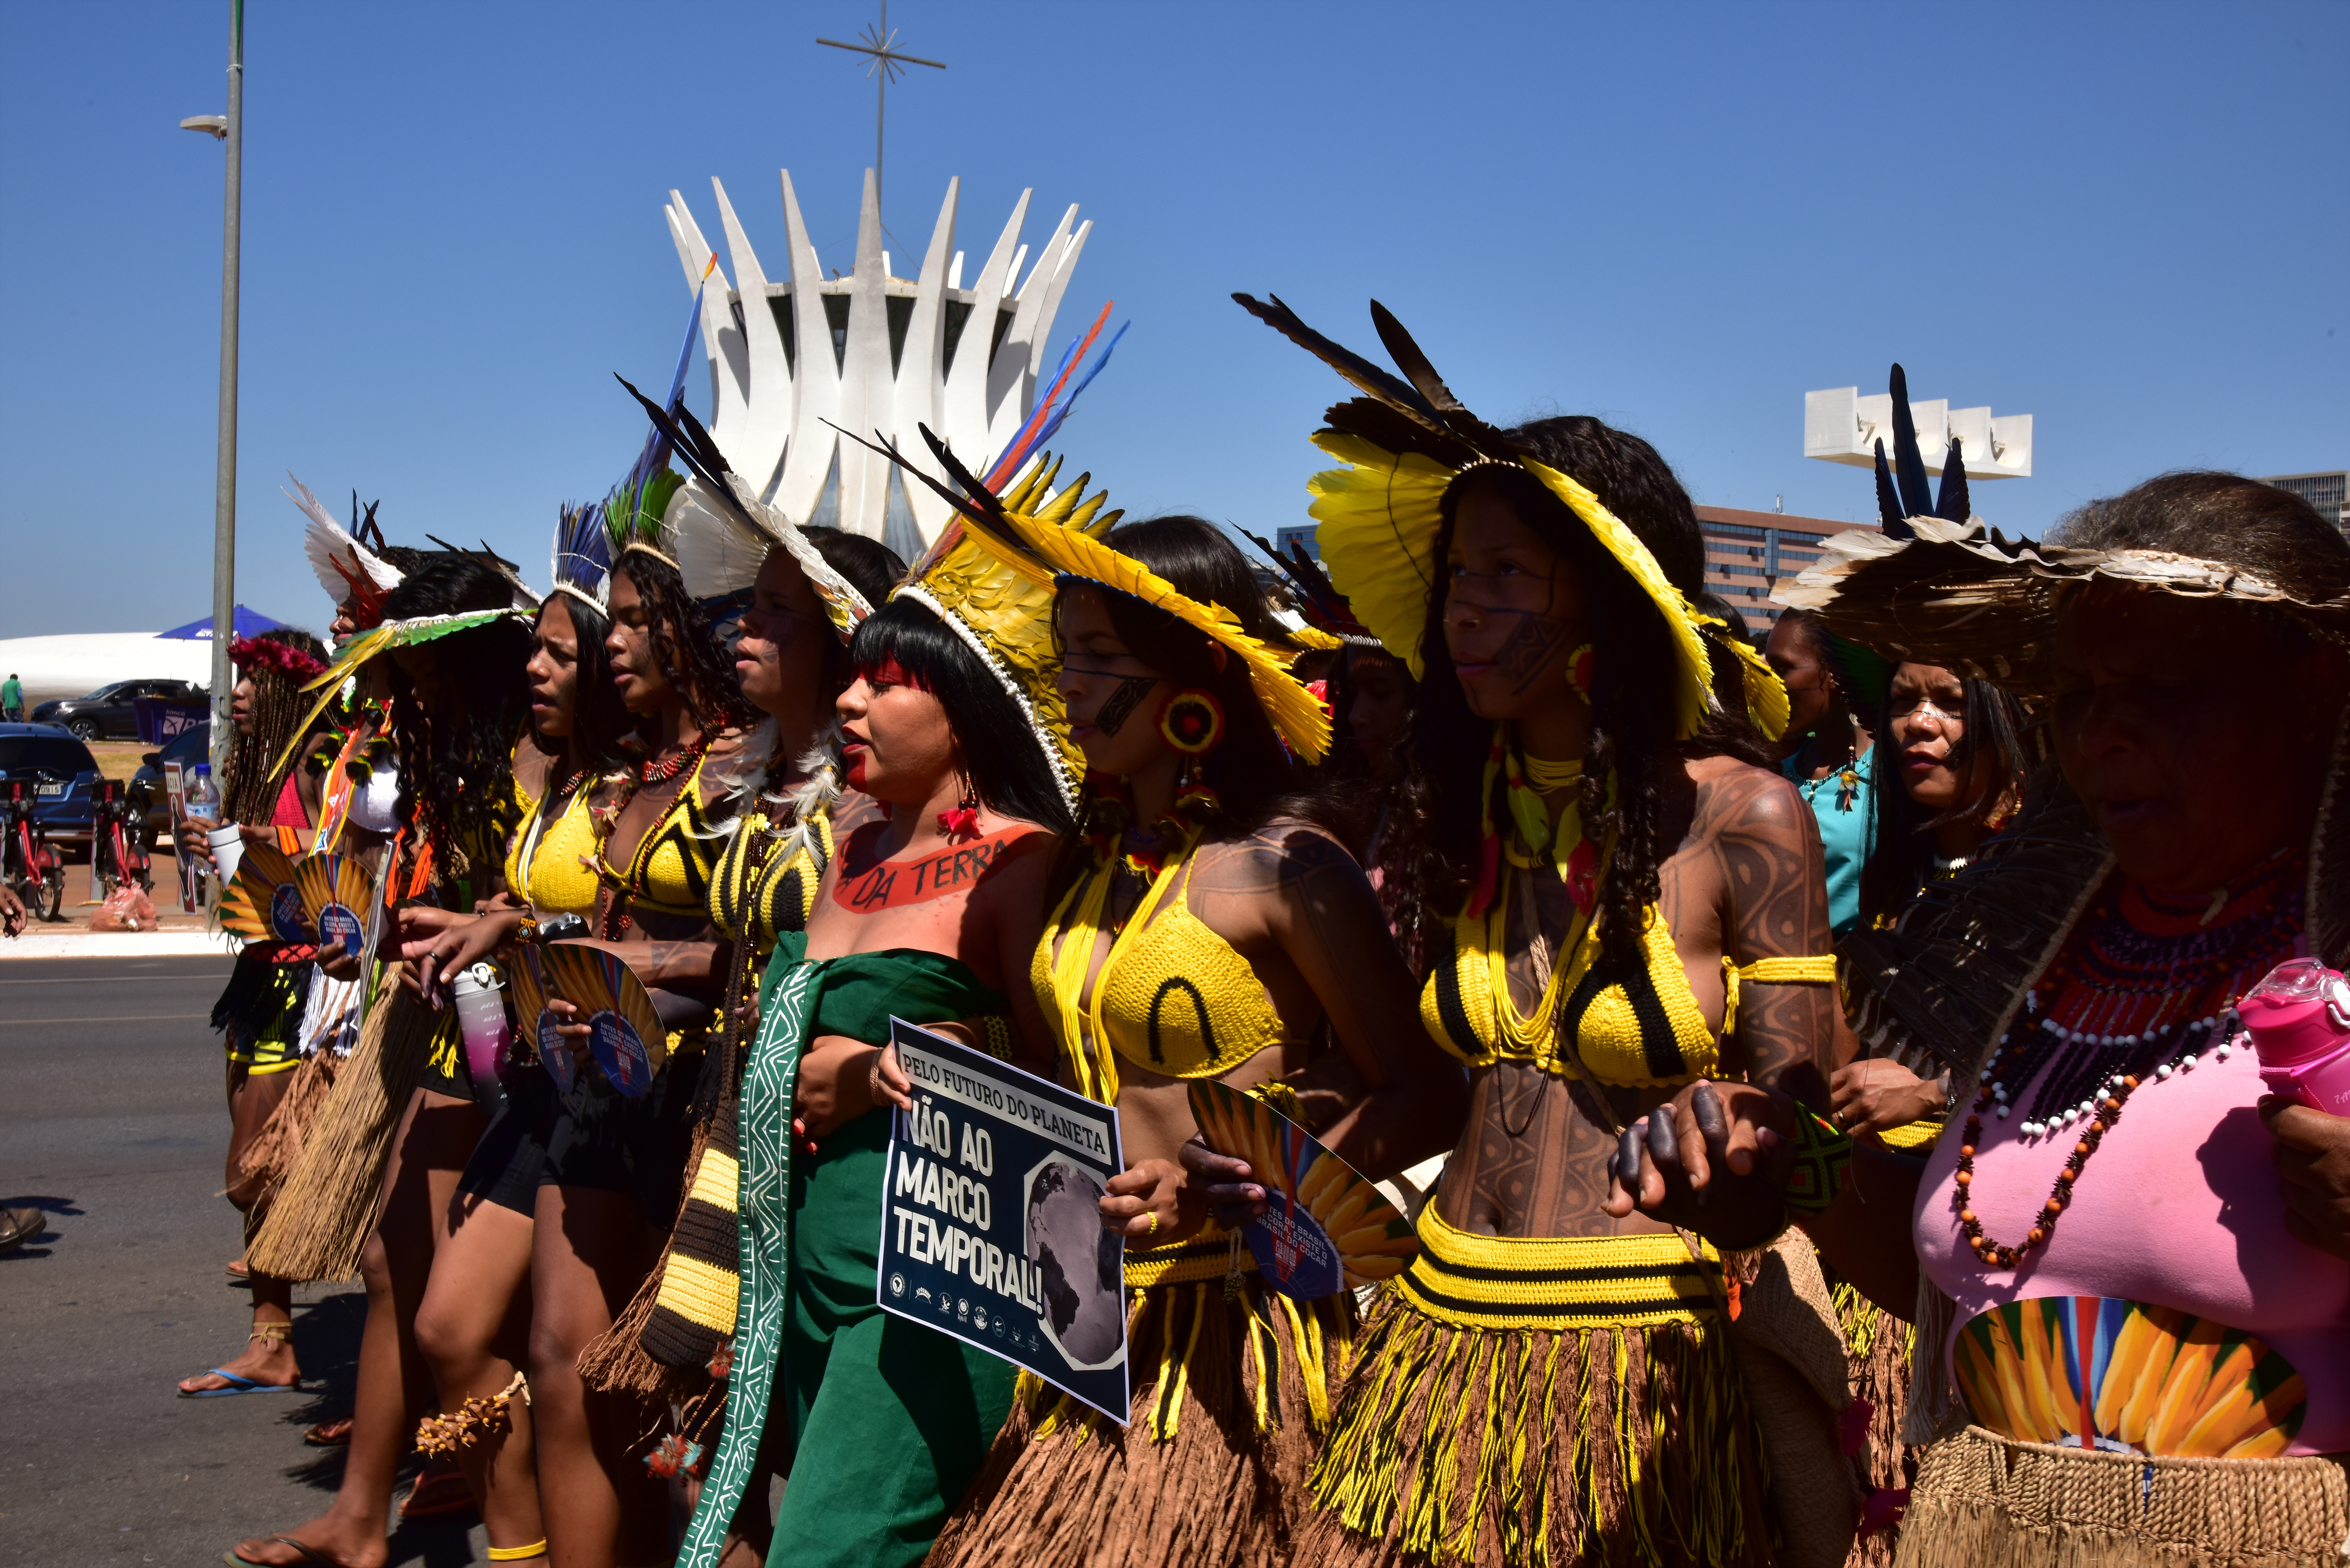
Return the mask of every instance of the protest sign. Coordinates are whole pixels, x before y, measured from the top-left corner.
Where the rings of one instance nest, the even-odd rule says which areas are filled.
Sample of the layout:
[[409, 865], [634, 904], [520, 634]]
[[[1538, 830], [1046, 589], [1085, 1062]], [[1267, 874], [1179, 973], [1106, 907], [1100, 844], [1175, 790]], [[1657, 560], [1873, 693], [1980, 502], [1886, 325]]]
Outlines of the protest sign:
[[893, 1017], [892, 1040], [912, 1086], [913, 1110], [895, 1112], [881, 1201], [881, 1241], [876, 1295], [879, 1305], [1025, 1368], [1124, 1427], [1129, 1412], [1122, 1241], [1103, 1228], [1097, 1204], [1108, 1180], [1123, 1168], [1116, 1111], [947, 1038]]

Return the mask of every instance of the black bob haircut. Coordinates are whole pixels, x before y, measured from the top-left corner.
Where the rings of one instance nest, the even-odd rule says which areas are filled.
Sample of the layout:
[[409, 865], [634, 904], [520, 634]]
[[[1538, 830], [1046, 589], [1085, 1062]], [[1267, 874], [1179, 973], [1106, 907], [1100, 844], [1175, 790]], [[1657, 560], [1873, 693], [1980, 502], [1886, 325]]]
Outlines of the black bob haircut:
[[939, 698], [962, 752], [971, 782], [983, 803], [996, 813], [1033, 823], [1066, 836], [1075, 830], [1071, 811], [1027, 717], [981, 656], [928, 607], [910, 599], [889, 601], [858, 626], [848, 652], [858, 670], [873, 670], [894, 661], [914, 685]]

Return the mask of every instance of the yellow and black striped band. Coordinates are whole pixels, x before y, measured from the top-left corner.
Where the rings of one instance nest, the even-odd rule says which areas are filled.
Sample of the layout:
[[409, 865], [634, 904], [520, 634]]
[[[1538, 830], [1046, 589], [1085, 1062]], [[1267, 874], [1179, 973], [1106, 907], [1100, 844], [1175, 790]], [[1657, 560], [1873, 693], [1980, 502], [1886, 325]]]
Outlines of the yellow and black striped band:
[[1423, 1248], [1394, 1284], [1406, 1302], [1429, 1318], [1466, 1328], [1562, 1330], [1713, 1321], [1720, 1314], [1706, 1267], [1719, 1268], [1719, 1255], [1708, 1245], [1701, 1267], [1675, 1232], [1604, 1237], [1527, 1239], [1481, 1236], [1459, 1231], [1443, 1220], [1433, 1201], [1423, 1208], [1417, 1229]]

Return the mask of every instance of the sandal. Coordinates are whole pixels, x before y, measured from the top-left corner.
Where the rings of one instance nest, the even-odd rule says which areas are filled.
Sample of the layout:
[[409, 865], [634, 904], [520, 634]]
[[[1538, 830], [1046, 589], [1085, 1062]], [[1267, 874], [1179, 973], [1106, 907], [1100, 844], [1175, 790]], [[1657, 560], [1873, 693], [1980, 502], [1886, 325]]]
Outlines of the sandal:
[[[301, 1563], [321, 1565], [325, 1568], [342, 1568], [341, 1564], [293, 1537], [278, 1534], [269, 1538], [274, 1542], [290, 1546], [299, 1553]], [[232, 1568], [273, 1568], [273, 1566], [242, 1556], [234, 1548], [223, 1553], [223, 1561]]]
[[[292, 1382], [283, 1385], [267, 1384], [215, 1366], [198, 1376], [214, 1376], [226, 1380], [227, 1386], [207, 1389], [177, 1388], [178, 1397], [198, 1398], [296, 1391], [300, 1383], [298, 1373]], [[289, 1323], [258, 1323], [248, 1335], [248, 1342], [258, 1339], [269, 1344], [289, 1344], [293, 1325]]]
[[350, 1440], [353, 1418], [346, 1417], [309, 1426], [302, 1432], [302, 1441], [307, 1445], [323, 1448], [334, 1448], [347, 1446]]

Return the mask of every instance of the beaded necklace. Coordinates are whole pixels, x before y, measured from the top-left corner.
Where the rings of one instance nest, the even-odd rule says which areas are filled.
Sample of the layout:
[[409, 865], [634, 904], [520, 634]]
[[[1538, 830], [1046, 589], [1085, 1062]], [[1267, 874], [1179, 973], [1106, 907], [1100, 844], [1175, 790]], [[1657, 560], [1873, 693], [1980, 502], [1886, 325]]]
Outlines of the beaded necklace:
[[[1978, 1096], [1964, 1127], [1954, 1183], [1960, 1198], [1960, 1223], [1984, 1267], [2012, 1268], [2029, 1252], [2047, 1242], [2089, 1158], [2117, 1122], [2124, 1104], [2142, 1085], [2192, 1070], [2205, 1054], [2223, 1063], [2237, 1047], [2233, 1002], [2296, 950], [2303, 927], [2305, 868], [2299, 856], [2281, 853], [2211, 898], [2167, 897], [2119, 877], [2109, 883], [2047, 974], [2026, 993], [2022, 1010], [1981, 1073]], [[2003, 1121], [2020, 1108], [2023, 1140], [2030, 1143], [2076, 1127], [2074, 1147], [2024, 1241], [2012, 1247], [1987, 1236], [1970, 1199], [1983, 1113]], [[2046, 1069], [2028, 1109], [2016, 1097]]]

